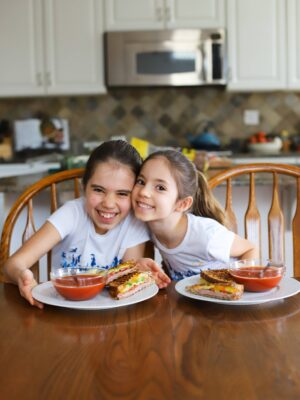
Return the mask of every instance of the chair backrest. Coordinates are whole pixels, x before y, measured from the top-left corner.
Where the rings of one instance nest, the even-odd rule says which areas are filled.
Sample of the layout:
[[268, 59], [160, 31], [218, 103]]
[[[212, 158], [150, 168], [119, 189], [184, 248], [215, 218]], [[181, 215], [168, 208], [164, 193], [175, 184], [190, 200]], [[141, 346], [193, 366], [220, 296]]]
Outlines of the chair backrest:
[[[258, 209], [258, 204], [256, 196], [258, 183], [265, 188], [269, 187], [271, 191], [271, 197], [270, 204], [267, 209], [268, 241], [268, 258], [272, 259], [285, 261], [285, 236], [286, 230], [285, 226], [286, 220], [283, 210], [282, 203], [282, 189], [289, 193], [292, 200], [296, 200], [295, 211], [293, 216], [291, 216], [292, 225], [293, 261], [293, 276], [300, 276], [300, 168], [288, 165], [268, 163], [259, 163], [255, 164], [241, 165], [232, 167], [224, 171], [209, 179], [208, 184], [212, 190], [220, 185], [225, 186], [225, 209], [230, 228], [237, 233], [238, 222], [237, 211], [237, 206], [233, 207], [234, 196], [233, 193], [236, 185], [240, 185], [242, 192], [248, 191], [248, 201], [246, 200], [246, 210], [243, 216], [244, 222], [244, 231], [245, 237], [257, 244], [262, 255], [262, 239], [261, 214]], [[243, 207], [245, 201], [241, 195], [241, 190], [237, 202], [238, 207]], [[290, 212], [292, 207], [289, 205], [285, 208]]]
[[[33, 184], [19, 196], [13, 205], [5, 221], [3, 228], [0, 247], [0, 277], [3, 278], [2, 267], [10, 255], [12, 236], [15, 227], [19, 217], [24, 209], [27, 211], [25, 227], [23, 231], [17, 234], [22, 236], [22, 244], [36, 231], [34, 213], [34, 205], [39, 206], [39, 196], [41, 192], [46, 193], [46, 197], [49, 205], [49, 215], [55, 211], [60, 205], [58, 201], [59, 193], [66, 190], [71, 193], [71, 198], [78, 198], [81, 194], [81, 187], [80, 180], [83, 175], [84, 169], [80, 168], [56, 173], [45, 177]], [[38, 282], [40, 281], [39, 276], [39, 262], [32, 267], [35, 276]], [[51, 251], [47, 255], [47, 274], [49, 279], [51, 262]], [[36, 199], [37, 204], [34, 203]]]

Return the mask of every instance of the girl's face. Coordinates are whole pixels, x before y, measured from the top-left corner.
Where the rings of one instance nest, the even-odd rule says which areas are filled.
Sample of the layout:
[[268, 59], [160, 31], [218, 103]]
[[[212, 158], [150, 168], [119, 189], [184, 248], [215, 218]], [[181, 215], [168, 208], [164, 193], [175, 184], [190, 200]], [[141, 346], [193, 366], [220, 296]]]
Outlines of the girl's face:
[[128, 214], [131, 208], [131, 194], [135, 181], [135, 175], [132, 170], [128, 166], [113, 161], [98, 164], [93, 174], [89, 180], [85, 188], [86, 206], [86, 210], [93, 222], [97, 233], [103, 234], [112, 229], [122, 221]]
[[175, 210], [177, 204], [178, 192], [176, 181], [170, 172], [170, 167], [167, 161], [162, 158], [156, 158], [148, 161], [144, 164], [138, 177], [132, 193], [133, 207], [136, 217], [141, 220], [147, 222], [164, 219], [170, 216]]

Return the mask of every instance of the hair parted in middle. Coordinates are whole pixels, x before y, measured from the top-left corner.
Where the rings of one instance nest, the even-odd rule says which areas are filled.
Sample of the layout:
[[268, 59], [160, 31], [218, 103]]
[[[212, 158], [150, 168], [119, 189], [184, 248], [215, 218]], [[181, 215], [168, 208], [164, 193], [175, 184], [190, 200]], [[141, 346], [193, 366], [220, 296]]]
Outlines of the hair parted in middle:
[[129, 143], [123, 140], [111, 140], [104, 142], [92, 151], [86, 165], [85, 170], [82, 181], [85, 188], [89, 180], [93, 174], [98, 164], [113, 161], [119, 164], [125, 165], [129, 167], [136, 176], [139, 172], [140, 168], [142, 164], [142, 159], [137, 150]]
[[160, 158], [166, 160], [167, 164], [169, 164], [169, 168], [170, 172], [174, 178], [178, 189], [178, 201], [189, 196], [193, 197], [193, 204], [190, 211], [195, 215], [214, 219], [223, 225], [226, 225], [226, 220], [225, 211], [216, 199], [208, 186], [207, 180], [203, 173], [197, 170], [195, 165], [182, 153], [176, 150], [160, 150], [162, 151], [157, 151], [149, 155], [145, 160], [143, 164], [150, 160]]

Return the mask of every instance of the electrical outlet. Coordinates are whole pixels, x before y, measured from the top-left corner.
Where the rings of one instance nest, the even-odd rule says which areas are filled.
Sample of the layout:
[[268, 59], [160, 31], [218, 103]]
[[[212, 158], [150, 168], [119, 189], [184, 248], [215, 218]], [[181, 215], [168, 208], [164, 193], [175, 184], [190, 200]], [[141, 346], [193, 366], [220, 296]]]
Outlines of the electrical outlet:
[[259, 123], [259, 121], [260, 115], [258, 110], [245, 110], [244, 113], [244, 117], [243, 115], [244, 120], [244, 124], [247, 125], [258, 125]]

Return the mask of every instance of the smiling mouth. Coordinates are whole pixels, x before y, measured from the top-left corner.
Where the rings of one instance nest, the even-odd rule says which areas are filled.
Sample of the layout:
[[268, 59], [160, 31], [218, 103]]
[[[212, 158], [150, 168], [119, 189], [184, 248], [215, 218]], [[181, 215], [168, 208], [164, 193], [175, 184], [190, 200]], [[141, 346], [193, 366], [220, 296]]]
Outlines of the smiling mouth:
[[102, 218], [105, 219], [111, 219], [117, 216], [118, 213], [115, 213], [105, 212], [97, 210], [98, 215]]
[[137, 206], [142, 209], [154, 209], [154, 207], [148, 204], [141, 202], [137, 202]]

